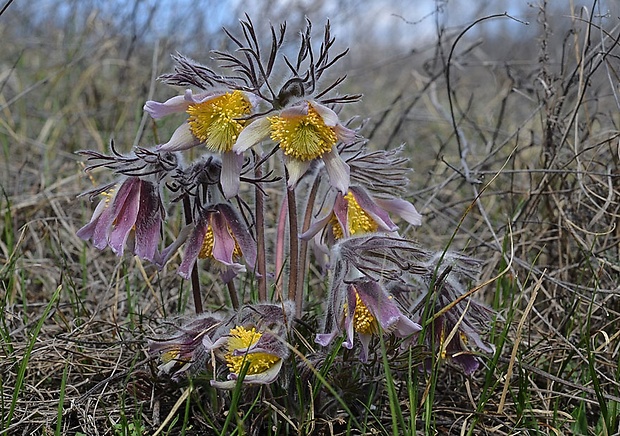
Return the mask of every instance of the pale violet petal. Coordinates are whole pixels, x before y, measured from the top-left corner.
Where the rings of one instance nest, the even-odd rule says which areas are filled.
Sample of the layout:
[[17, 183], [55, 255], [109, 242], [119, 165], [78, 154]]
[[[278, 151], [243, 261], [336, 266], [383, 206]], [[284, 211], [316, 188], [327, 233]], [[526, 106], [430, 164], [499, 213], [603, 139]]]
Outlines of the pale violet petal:
[[308, 115], [308, 102], [301, 102], [301, 103], [286, 108], [281, 111], [279, 116], [282, 118], [288, 119], [304, 117]]
[[284, 160], [285, 165], [288, 171], [288, 185], [289, 189], [294, 189], [297, 183], [306, 172], [310, 166], [312, 161], [303, 161], [296, 159], [291, 158], [285, 155]]
[[150, 100], [146, 102], [143, 108], [153, 119], [158, 119], [174, 113], [185, 112], [189, 106], [189, 102], [182, 95], [173, 97], [162, 103]]
[[[277, 378], [283, 363], [282, 359], [281, 359], [265, 371], [258, 374], [252, 374], [246, 375], [242, 381], [245, 384], [270, 384]], [[232, 389], [236, 386], [238, 374], [229, 374], [229, 380], [225, 381], [221, 381], [211, 380], [210, 382], [211, 386], [221, 389]]]
[[422, 224], [422, 215], [418, 213], [414, 206], [410, 203], [402, 199], [396, 198], [387, 199], [381, 198], [375, 198], [375, 201], [379, 207], [387, 211], [395, 214], [399, 216], [409, 223], [418, 226]]
[[240, 183], [240, 175], [243, 165], [244, 156], [231, 152], [226, 152], [221, 154], [222, 162], [222, 167], [220, 181], [225, 198], [229, 199], [236, 196], [238, 194]]
[[336, 146], [334, 145], [329, 153], [325, 153], [322, 157], [330, 180], [330, 185], [337, 189], [345, 196], [348, 192], [350, 180], [350, 167], [339, 155]]
[[184, 123], [177, 128], [168, 142], [164, 144], [157, 146], [156, 151], [177, 151], [186, 150], [192, 148], [196, 146], [200, 143], [198, 139], [194, 137], [190, 129], [190, 124]]
[[348, 128], [340, 124], [339, 124], [334, 127], [337, 138], [344, 144], [350, 144], [354, 142], [358, 137], [355, 131]]
[[319, 103], [314, 101], [310, 101], [309, 103], [314, 109], [322, 119], [326, 126], [333, 127], [337, 126], [339, 123], [339, 119], [337, 114], [331, 109]]

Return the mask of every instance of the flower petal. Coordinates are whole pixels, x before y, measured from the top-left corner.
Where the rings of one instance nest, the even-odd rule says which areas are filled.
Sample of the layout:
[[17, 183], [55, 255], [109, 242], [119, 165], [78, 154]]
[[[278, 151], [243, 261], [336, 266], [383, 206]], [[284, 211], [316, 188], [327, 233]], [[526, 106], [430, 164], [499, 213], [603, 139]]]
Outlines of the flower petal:
[[271, 122], [265, 117], [257, 119], [243, 128], [243, 129], [239, 134], [237, 139], [232, 149], [235, 153], [240, 154], [257, 144], [270, 134]]
[[389, 212], [395, 213], [409, 223], [418, 226], [422, 224], [422, 215], [418, 213], [414, 206], [410, 202], [397, 198], [388, 199], [376, 198], [375, 201], [379, 206]]
[[306, 172], [311, 165], [312, 161], [303, 161], [289, 157], [285, 155], [283, 156], [285, 165], [288, 171], [288, 185], [289, 189], [294, 189], [301, 178]]
[[154, 262], [159, 257], [158, 252], [158, 247], [161, 236], [162, 220], [162, 212], [163, 208], [157, 187], [152, 183], [141, 180], [140, 207], [135, 225], [135, 244], [134, 253], [141, 258]]
[[385, 210], [379, 206], [377, 202], [373, 200], [363, 188], [356, 186], [351, 186], [349, 189], [353, 194], [358, 204], [379, 226], [382, 230], [391, 232], [395, 231], [399, 228], [394, 224]]
[[304, 101], [299, 104], [292, 106], [286, 108], [281, 111], [279, 117], [287, 119], [304, 117], [308, 115], [309, 107], [308, 103]]
[[137, 178], [132, 178], [125, 182], [130, 184], [130, 191], [125, 200], [120, 204], [121, 197], [116, 197], [112, 206], [115, 216], [109, 236], [108, 244], [113, 251], [118, 255], [122, 255], [130, 232], [134, 228], [139, 211], [140, 201], [141, 181]]
[[336, 197], [333, 210], [334, 215], [337, 219], [342, 231], [343, 235], [345, 238], [350, 236], [350, 231], [348, 223], [348, 212], [349, 206], [348, 202], [344, 199], [343, 195], [339, 192]]
[[[269, 384], [276, 380], [282, 366], [283, 361], [280, 360], [262, 373], [256, 374], [246, 375], [242, 381], [243, 384]], [[223, 381], [211, 380], [210, 385], [216, 388], [229, 390], [234, 389], [238, 381], [238, 375], [230, 373], [229, 378], [231, 380]]]
[[233, 236], [238, 243], [246, 263], [252, 268], [254, 268], [256, 262], [257, 252], [256, 244], [253, 239], [246, 226], [240, 220], [238, 216], [230, 205], [226, 204], [222, 204], [218, 206], [218, 208], [225, 218], [232, 232]]
[[335, 332], [321, 334], [317, 334], [315, 337], [315, 342], [323, 346], [326, 346], [330, 344], [337, 334], [336, 330]]
[[153, 119], [158, 119], [174, 113], [185, 112], [189, 106], [190, 102], [187, 101], [184, 96], [180, 95], [171, 98], [162, 103], [150, 100], [146, 102], [143, 108]]
[[244, 157], [231, 151], [222, 153], [221, 157], [222, 159], [222, 167], [220, 181], [225, 198], [228, 199], [234, 197], [238, 194], [240, 183], [240, 175], [243, 165]]
[[186, 150], [194, 147], [200, 144], [200, 142], [192, 133], [189, 124], [186, 122], [177, 128], [168, 142], [164, 144], [158, 145], [156, 148], [157, 151], [177, 151]]
[[183, 260], [179, 266], [177, 272], [180, 276], [186, 279], [189, 279], [193, 268], [204, 243], [204, 239], [208, 229], [208, 225], [205, 218], [198, 221], [194, 224], [193, 230], [189, 237], [186, 247]]
[[355, 131], [348, 128], [340, 124], [334, 126], [335, 132], [337, 137], [342, 143], [347, 144], [351, 144], [359, 137]]
[[[88, 224], [79, 229], [76, 233], [77, 236], [84, 240], [90, 240], [93, 236], [98, 222], [102, 215], [107, 209], [108, 203], [107, 199], [102, 199], [98, 204], [94, 211], [90, 220]], [[104, 238], [104, 246], [107, 245], [107, 239]]]
[[319, 103], [315, 101], [310, 101], [308, 102], [322, 119], [325, 124], [330, 127], [336, 127], [339, 123], [339, 119], [337, 114], [331, 109], [326, 106]]
[[322, 158], [325, 163], [326, 170], [329, 176], [330, 184], [344, 195], [348, 192], [350, 180], [350, 167], [339, 155], [336, 146], [334, 145], [331, 151], [323, 155]]
[[211, 226], [213, 233], [214, 240], [213, 245], [213, 250], [212, 254], [213, 258], [226, 265], [231, 265], [234, 263], [233, 259], [233, 255], [236, 245], [235, 241], [229, 232], [225, 216], [218, 211], [211, 214]]

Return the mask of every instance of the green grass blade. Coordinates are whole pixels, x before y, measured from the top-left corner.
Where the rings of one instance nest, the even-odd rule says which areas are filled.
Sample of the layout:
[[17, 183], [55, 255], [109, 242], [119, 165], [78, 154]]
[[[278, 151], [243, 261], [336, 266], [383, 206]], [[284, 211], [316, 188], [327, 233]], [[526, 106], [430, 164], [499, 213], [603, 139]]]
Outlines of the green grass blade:
[[62, 285], [60, 285], [54, 293], [34, 329], [25, 354], [19, 366], [11, 404], [9, 412], [5, 421], [5, 428], [10, 426], [21, 390], [23, 386], [24, 380], [30, 357], [38, 336], [42, 328], [44, 323], [52, 308], [56, 304], [62, 289]]

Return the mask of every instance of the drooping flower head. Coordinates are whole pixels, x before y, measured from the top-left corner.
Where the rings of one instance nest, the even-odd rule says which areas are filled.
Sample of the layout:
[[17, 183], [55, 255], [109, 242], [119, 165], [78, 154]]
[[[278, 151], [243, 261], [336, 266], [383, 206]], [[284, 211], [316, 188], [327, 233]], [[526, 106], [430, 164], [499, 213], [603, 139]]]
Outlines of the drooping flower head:
[[187, 149], [202, 144], [210, 151], [216, 153], [223, 153], [230, 152], [246, 122], [245, 119], [252, 111], [251, 95], [238, 90], [234, 90], [226, 92], [206, 92], [194, 94], [188, 88], [183, 96], [176, 96], [162, 103], [151, 101], [146, 102], [144, 109], [152, 118], [157, 119], [176, 112], [184, 112], [188, 114], [187, 122], [181, 125], [173, 135], [170, 141], [159, 146], [159, 150], [175, 151]]
[[[450, 360], [460, 366], [465, 374], [470, 375], [480, 367], [480, 351], [476, 352], [472, 346], [485, 353], [494, 353], [494, 347], [483, 339], [483, 334], [488, 330], [495, 312], [474, 299], [464, 286], [463, 282], [465, 277], [472, 278], [476, 277], [479, 264], [475, 259], [453, 253], [438, 253], [428, 262], [434, 270], [440, 262], [439, 281], [434, 283], [433, 290], [426, 291], [414, 304], [414, 310], [422, 316], [426, 304], [431, 304], [431, 311], [426, 311], [428, 318], [428, 325], [425, 337], [426, 344], [433, 349], [439, 360]], [[420, 277], [420, 283], [425, 283], [428, 290], [431, 274], [425, 277]]]
[[414, 322], [404, 315], [394, 300], [378, 282], [365, 278], [359, 278], [351, 281], [347, 279], [347, 284], [333, 284], [330, 293], [330, 306], [328, 310], [323, 333], [317, 335], [316, 342], [326, 347], [338, 334], [345, 332], [346, 337], [343, 346], [349, 349], [353, 349], [355, 332], [359, 336], [362, 347], [359, 358], [363, 362], [367, 361], [370, 342], [373, 335], [393, 333], [398, 338], [408, 338], [421, 329], [420, 325]]
[[153, 262], [160, 257], [158, 248], [165, 213], [160, 194], [161, 181], [177, 169], [179, 165], [178, 157], [173, 153], [155, 151], [140, 147], [128, 155], [119, 154], [112, 141], [110, 155], [91, 150], [84, 150], [77, 153], [88, 157], [88, 164], [84, 171], [90, 171], [96, 168], [105, 167], [118, 175], [118, 181], [82, 194], [88, 196], [92, 200], [99, 195], [103, 196], [95, 210], [89, 223], [77, 231], [77, 235], [84, 240], [91, 240], [96, 248], [103, 249], [108, 245], [119, 257], [127, 250], [142, 258]]
[[142, 259], [153, 261], [158, 257], [158, 249], [164, 212], [158, 188], [152, 182], [136, 177], [129, 177], [108, 190], [102, 193], [104, 197], [97, 206], [89, 223], [78, 231], [76, 235], [85, 240], [92, 240], [94, 246], [99, 249], [103, 249], [108, 245], [117, 255], [122, 256], [126, 247]]
[[327, 214], [313, 223], [305, 233], [301, 235], [301, 239], [309, 239], [321, 231], [324, 233], [323, 238], [324, 242], [331, 246], [336, 241], [350, 236], [367, 234], [377, 232], [394, 232], [399, 229], [390, 218], [388, 212], [394, 213], [413, 225], [421, 225], [421, 217], [412, 204], [404, 200], [396, 198], [374, 198], [363, 188], [359, 186], [351, 186], [347, 194], [336, 193], [332, 210]]
[[[238, 274], [247, 270], [245, 265], [239, 262], [244, 261], [250, 268], [254, 268], [256, 260], [256, 244], [247, 228], [230, 205], [226, 203], [219, 203], [200, 210], [194, 224], [189, 228], [190, 233], [187, 239], [184, 257], [178, 269], [178, 274], [187, 279], [190, 277], [192, 269], [198, 259], [204, 259], [209, 260], [212, 266], [221, 273], [222, 280], [227, 283]], [[184, 241], [182, 234], [173, 244], [164, 251], [162, 265]]]
[[[230, 330], [227, 346], [226, 363], [230, 372], [229, 378], [233, 383], [228, 382], [212, 383], [217, 387], [223, 388], [234, 385], [242, 371], [247, 371], [243, 382], [251, 384], [268, 384], [274, 381], [282, 367], [282, 358], [287, 356], [273, 348], [273, 345], [278, 345], [279, 340], [274, 338], [268, 333], [257, 332], [255, 328], [248, 329], [238, 326]], [[243, 367], [247, 364], [247, 369]]]
[[152, 354], [158, 354], [162, 363], [157, 367], [161, 374], [170, 374], [173, 380], [177, 380], [188, 372], [194, 373], [203, 370], [208, 357], [202, 342], [207, 338], [211, 338], [221, 323], [221, 318], [214, 314], [204, 313], [175, 328], [171, 335], [148, 341], [149, 349]]

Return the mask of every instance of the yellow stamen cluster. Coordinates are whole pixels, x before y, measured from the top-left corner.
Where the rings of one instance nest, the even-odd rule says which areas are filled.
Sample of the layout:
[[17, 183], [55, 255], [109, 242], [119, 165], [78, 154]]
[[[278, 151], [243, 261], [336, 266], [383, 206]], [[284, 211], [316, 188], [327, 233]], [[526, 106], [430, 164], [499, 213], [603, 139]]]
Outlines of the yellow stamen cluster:
[[287, 118], [276, 116], [268, 118], [271, 123], [271, 138], [278, 143], [284, 154], [292, 158], [303, 161], [309, 161], [320, 157], [324, 154], [330, 151], [337, 140], [335, 129], [326, 125], [314, 108], [309, 107], [307, 115], [300, 117], [295, 117]]
[[[214, 234], [211, 226], [209, 226], [203, 240], [203, 243], [200, 251], [198, 255], [198, 259], [206, 259], [212, 257], [213, 253], [214, 243]], [[235, 242], [235, 247], [233, 251], [233, 259], [241, 257], [242, 252], [240, 247], [237, 241], [234, 237], [230, 228], [228, 227], [228, 231], [231, 236]]]
[[251, 104], [241, 91], [237, 90], [204, 102], [190, 105], [187, 111], [189, 115], [188, 122], [192, 134], [207, 146], [212, 152], [230, 152], [245, 124], [245, 120], [239, 119], [251, 113]]
[[[370, 216], [359, 204], [350, 190], [344, 197], [348, 204], [347, 220], [348, 230], [351, 235], [358, 234], [362, 234], [376, 232], [378, 229], [378, 225]], [[332, 227], [335, 239], [340, 239], [344, 237], [344, 232], [337, 218], [335, 216], [331, 219], [330, 223]]]
[[248, 330], [240, 326], [230, 330], [230, 336], [228, 342], [228, 354], [224, 355], [231, 373], [239, 374], [243, 366], [249, 363], [247, 375], [253, 375], [263, 373], [269, 369], [281, 359], [279, 357], [265, 353], [248, 353], [243, 355], [235, 356], [232, 354], [235, 350], [244, 349], [256, 344], [262, 335], [253, 328]]
[[376, 333], [377, 329], [376, 323], [376, 319], [370, 312], [366, 305], [362, 301], [357, 292], [356, 293], [356, 303], [355, 310], [353, 318], [353, 322], [354, 328], [357, 332], [364, 334], [371, 334]]

